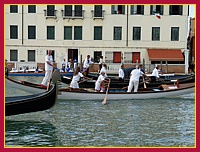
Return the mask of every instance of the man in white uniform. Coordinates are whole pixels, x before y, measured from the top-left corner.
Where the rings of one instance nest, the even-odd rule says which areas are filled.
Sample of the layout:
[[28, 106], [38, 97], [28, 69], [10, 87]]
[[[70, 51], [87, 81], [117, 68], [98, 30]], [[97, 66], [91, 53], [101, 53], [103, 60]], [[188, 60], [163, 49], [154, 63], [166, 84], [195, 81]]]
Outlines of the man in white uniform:
[[119, 70], [119, 79], [120, 83], [124, 82], [124, 65], [122, 64], [120, 69]]
[[85, 58], [83, 66], [85, 72], [86, 70], [86, 75], [88, 75], [89, 69], [89, 65], [93, 63], [91, 60], [90, 55], [87, 55], [86, 60]]
[[43, 80], [41, 84], [46, 86], [48, 84], [46, 83], [50, 81], [52, 71], [54, 66], [53, 65], [53, 58], [51, 54], [53, 52], [50, 50], [48, 50], [48, 53], [45, 58], [45, 78], [44, 76]]
[[159, 78], [159, 70], [158, 66], [156, 66], [153, 71], [151, 77], [152, 75], [151, 80], [152, 78], [152, 82], [156, 82], [156, 79]]
[[128, 90], [127, 92], [131, 92], [134, 85], [134, 92], [137, 92], [138, 90], [139, 80], [140, 76], [147, 77], [143, 72], [139, 70], [139, 66], [137, 65], [136, 64], [136, 69], [132, 70], [131, 74], [130, 75], [130, 79], [129, 83]]

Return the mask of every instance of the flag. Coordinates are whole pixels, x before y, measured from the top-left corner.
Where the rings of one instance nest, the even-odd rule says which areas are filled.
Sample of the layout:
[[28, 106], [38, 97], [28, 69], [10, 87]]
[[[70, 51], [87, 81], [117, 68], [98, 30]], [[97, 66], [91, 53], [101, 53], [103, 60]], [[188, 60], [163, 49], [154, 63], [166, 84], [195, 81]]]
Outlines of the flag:
[[161, 19], [161, 17], [159, 13], [157, 13], [155, 14], [158, 19]]

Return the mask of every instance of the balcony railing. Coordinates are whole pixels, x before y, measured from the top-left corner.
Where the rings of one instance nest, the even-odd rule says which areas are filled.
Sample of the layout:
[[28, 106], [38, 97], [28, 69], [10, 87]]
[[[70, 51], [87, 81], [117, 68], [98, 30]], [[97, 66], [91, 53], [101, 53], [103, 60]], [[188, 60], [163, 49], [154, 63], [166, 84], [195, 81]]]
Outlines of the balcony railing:
[[104, 17], [104, 14], [105, 10], [99, 11], [91, 10], [93, 19], [102, 19], [103, 21]]
[[83, 19], [84, 17], [84, 10], [75, 10], [69, 11], [65, 10], [61, 10], [62, 12], [63, 19]]
[[55, 18], [56, 19], [57, 18], [56, 14], [57, 10], [44, 10], [44, 14], [47, 20], [47, 18]]

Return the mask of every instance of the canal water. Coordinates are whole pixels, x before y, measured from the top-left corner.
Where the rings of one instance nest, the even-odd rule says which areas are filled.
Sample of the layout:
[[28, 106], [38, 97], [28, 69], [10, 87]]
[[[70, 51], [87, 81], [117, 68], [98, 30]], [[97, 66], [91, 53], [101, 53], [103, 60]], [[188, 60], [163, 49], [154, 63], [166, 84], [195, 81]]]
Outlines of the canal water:
[[[27, 147], [96, 147], [195, 147], [195, 100], [194, 93], [189, 94], [177, 97], [163, 99], [135, 100], [126, 100], [110, 101], [107, 99], [108, 104], [103, 106], [100, 100], [92, 101], [94, 100], [84, 101], [57, 100], [55, 106], [50, 109], [44, 111], [18, 115], [5, 117], [5, 147], [12, 147], [20, 146]], [[35, 77], [11, 77], [14, 79], [32, 81], [30, 82], [40, 83], [43, 77]], [[6, 88], [6, 94], [17, 94], [20, 92], [15, 89], [10, 89]], [[59, 85], [64, 86], [66, 85], [60, 83]], [[19, 93], [27, 94], [23, 91]]]

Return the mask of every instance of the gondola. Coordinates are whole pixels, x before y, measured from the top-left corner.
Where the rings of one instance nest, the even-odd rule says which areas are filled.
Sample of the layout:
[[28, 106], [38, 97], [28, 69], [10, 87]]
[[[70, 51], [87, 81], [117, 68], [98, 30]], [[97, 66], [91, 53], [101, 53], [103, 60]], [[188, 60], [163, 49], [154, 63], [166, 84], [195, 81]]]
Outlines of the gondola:
[[[144, 99], [164, 98], [168, 98], [178, 96], [183, 94], [194, 93], [194, 89], [195, 85], [194, 83], [187, 83], [183, 84], [179, 84], [179, 86], [173, 85], [162, 85], [158, 87], [152, 88], [139, 88], [138, 92], [127, 92], [127, 89], [111, 88], [109, 89], [107, 99], [111, 100], [115, 100], [120, 101], [118, 100], [123, 100]], [[78, 91], [70, 91], [69, 88], [59, 88], [59, 93], [58, 98], [60, 99], [79, 100], [101, 100], [104, 98], [105, 94], [105, 92], [95, 92], [94, 88], [80, 88], [80, 90]]]
[[5, 97], [5, 116], [17, 115], [20, 114], [33, 112], [45, 110], [50, 108], [54, 105], [56, 101], [57, 91], [56, 83], [54, 86], [53, 84], [49, 90], [42, 93], [31, 95], [21, 96], [9, 97]]
[[[179, 84], [179, 87], [178, 85], [173, 83], [174, 84], [165, 85], [167, 84], [158, 87], [144, 88], [139, 88], [138, 92], [133, 92], [127, 93], [127, 88], [110, 88], [108, 92], [108, 97], [106, 97], [110, 100], [114, 100], [133, 99], [142, 99], [161, 98], [167, 98], [190, 93], [194, 93], [195, 83], [189, 83]], [[58, 88], [58, 99], [73, 100], [96, 100], [103, 99], [105, 95], [105, 92], [96, 92], [95, 93], [94, 88], [82, 88], [81, 87], [79, 91], [72, 91], [67, 87], [63, 88]], [[33, 84], [25, 86], [26, 83], [23, 84], [17, 83], [17, 85], [21, 85], [21, 88], [26, 87], [34, 89], [41, 90], [41, 89], [40, 87], [39, 89], [37, 84]]]
[[[166, 75], [162, 77], [166, 77], [160, 79], [155, 82], [152, 82], [146, 81], [146, 83], [145, 83], [147, 87], [156, 87], [162, 84], [173, 84], [175, 80], [178, 80], [179, 83], [190, 83], [195, 81], [195, 79], [194, 75], [184, 75], [176, 76], [177, 75], [166, 76]], [[111, 79], [110, 88], [120, 88], [127, 87], [129, 84], [129, 80], [127, 79], [126, 78], [124, 82], [119, 82], [118, 78], [116, 77], [108, 77]], [[91, 88], [95, 87], [95, 84], [97, 76], [98, 75], [92, 74], [88, 76], [93, 80], [84, 81], [86, 80], [81, 80], [79, 86], [81, 88]], [[63, 83], [70, 84], [72, 78], [64, 76], [60, 78]], [[142, 79], [141, 78], [139, 85], [139, 87], [143, 87], [144, 85], [144, 83]]]
[[17, 89], [25, 90], [25, 91], [30, 93], [32, 94], [22, 96], [18, 95], [7, 95], [6, 93], [5, 102], [5, 115], [7, 116], [16, 115], [20, 114], [33, 112], [45, 110], [50, 108], [55, 104], [57, 95], [57, 81], [59, 80], [60, 76], [60, 72], [57, 70], [53, 72], [52, 76], [52, 80], [53, 84], [52, 83], [48, 89], [48, 91], [46, 86], [43, 86], [39, 84], [35, 84], [30, 82], [22, 81], [18, 81], [11, 79], [7, 76], [5, 76], [6, 82], [6, 87], [11, 87]]

